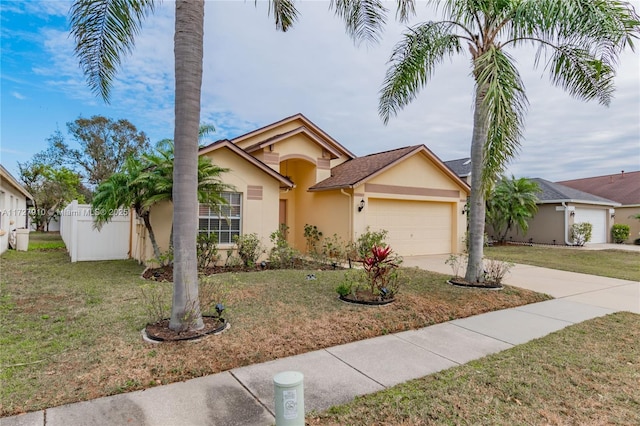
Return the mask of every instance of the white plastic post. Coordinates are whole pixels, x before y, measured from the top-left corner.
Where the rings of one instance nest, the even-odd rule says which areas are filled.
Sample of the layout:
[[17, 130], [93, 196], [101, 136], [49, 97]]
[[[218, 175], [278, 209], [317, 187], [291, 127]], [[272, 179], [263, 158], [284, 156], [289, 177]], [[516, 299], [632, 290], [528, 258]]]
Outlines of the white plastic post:
[[276, 426], [305, 426], [304, 396], [303, 381], [304, 377], [302, 373], [294, 371], [287, 371], [276, 374], [274, 377], [275, 403], [275, 410]]

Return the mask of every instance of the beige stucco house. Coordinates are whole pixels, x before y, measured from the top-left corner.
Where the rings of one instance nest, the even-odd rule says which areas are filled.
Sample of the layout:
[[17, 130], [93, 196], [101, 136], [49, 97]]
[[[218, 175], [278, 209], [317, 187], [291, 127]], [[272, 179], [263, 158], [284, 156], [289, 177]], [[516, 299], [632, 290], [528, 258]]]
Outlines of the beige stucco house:
[[32, 197], [26, 189], [0, 164], [0, 254], [8, 249], [9, 245], [9, 235], [11, 230], [15, 229], [26, 228], [28, 225], [28, 218], [27, 209], [31, 204]]
[[[315, 225], [326, 237], [336, 235], [346, 242], [355, 240], [368, 229], [389, 231], [387, 241], [400, 255], [438, 254], [462, 251], [466, 223], [463, 208], [470, 191], [468, 184], [461, 179], [424, 145], [414, 145], [361, 157], [356, 156], [302, 114], [297, 114], [230, 140], [221, 140], [202, 148], [200, 154], [211, 158], [213, 163], [230, 171], [221, 175], [224, 182], [235, 186], [235, 191], [225, 194], [230, 204], [225, 209], [225, 217], [219, 217], [205, 206], [200, 207], [199, 220], [200, 232], [217, 232], [219, 240], [219, 251], [232, 247], [233, 235], [256, 233], [266, 247], [270, 244], [269, 235], [283, 223], [289, 227], [288, 239], [290, 244], [300, 251], [305, 249], [304, 224]], [[152, 224], [163, 249], [167, 249], [171, 225], [171, 207], [168, 203], [154, 208], [151, 214]], [[136, 225], [132, 237], [132, 256], [144, 262], [153, 256], [143, 225]]]
[[[588, 222], [592, 224], [592, 236], [590, 244], [611, 242], [611, 235], [610, 231], [615, 219], [615, 209], [621, 205], [614, 201], [542, 179], [534, 178], [530, 179], [538, 184], [541, 191], [538, 195], [538, 211], [529, 222], [528, 232], [524, 235], [518, 230], [511, 231], [507, 236], [507, 241], [563, 245], [574, 245], [570, 235], [570, 228], [575, 223]], [[491, 237], [492, 228], [488, 227], [487, 231]]]

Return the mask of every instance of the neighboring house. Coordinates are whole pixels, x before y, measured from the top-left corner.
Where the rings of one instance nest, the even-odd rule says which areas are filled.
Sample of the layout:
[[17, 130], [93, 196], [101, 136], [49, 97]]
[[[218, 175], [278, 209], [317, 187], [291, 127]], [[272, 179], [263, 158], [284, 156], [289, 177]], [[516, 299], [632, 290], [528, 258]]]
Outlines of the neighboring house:
[[[302, 114], [297, 114], [233, 139], [218, 141], [200, 149], [200, 155], [209, 156], [216, 165], [231, 170], [221, 176], [223, 181], [234, 186], [236, 191], [225, 194], [230, 203], [222, 216], [204, 206], [200, 206], [199, 222], [200, 232], [217, 232], [220, 254], [231, 248], [234, 235], [256, 233], [265, 245], [270, 246], [269, 236], [284, 223], [288, 228], [288, 242], [297, 249], [305, 252], [304, 225], [316, 225], [326, 238], [336, 235], [346, 242], [355, 240], [368, 229], [388, 231], [387, 241], [395, 251], [402, 255], [443, 254], [462, 251], [467, 220], [462, 211], [471, 188], [423, 145], [415, 145], [361, 157], [357, 157]], [[170, 203], [154, 207], [151, 213], [151, 221], [159, 243], [164, 250], [168, 247], [172, 212]], [[132, 243], [133, 257], [145, 261], [152, 257], [152, 250], [143, 226], [137, 224]]]
[[640, 236], [640, 220], [634, 218], [633, 216], [640, 214], [640, 171], [628, 172], [623, 172], [616, 174], [563, 181], [558, 183], [569, 187], [589, 193], [612, 200], [620, 204], [620, 206], [615, 208], [615, 223], [629, 225], [630, 229], [630, 234], [627, 243], [631, 243]]
[[537, 183], [542, 191], [538, 195], [538, 211], [529, 222], [529, 228], [527, 234], [523, 235], [518, 231], [511, 231], [507, 236], [507, 241], [530, 242], [548, 244], [569, 245], [573, 244], [570, 235], [570, 227], [575, 223], [588, 222], [592, 224], [592, 237], [590, 243], [602, 243], [611, 242], [610, 230], [614, 220], [614, 209], [621, 205], [614, 201], [539, 178], [530, 179]]
[[459, 177], [464, 180], [467, 184], [471, 185], [471, 160], [469, 157], [455, 160], [447, 161], [444, 164], [448, 167]]
[[9, 235], [11, 230], [21, 228], [26, 228], [28, 225], [28, 219], [27, 208], [31, 206], [33, 198], [15, 178], [0, 164], [0, 254], [8, 249], [9, 243]]

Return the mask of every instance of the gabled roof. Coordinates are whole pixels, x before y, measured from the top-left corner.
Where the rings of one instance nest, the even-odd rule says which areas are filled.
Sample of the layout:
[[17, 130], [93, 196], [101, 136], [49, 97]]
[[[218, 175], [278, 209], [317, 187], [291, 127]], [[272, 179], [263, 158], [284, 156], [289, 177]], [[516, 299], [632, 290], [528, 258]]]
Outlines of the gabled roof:
[[444, 162], [444, 164], [452, 170], [457, 176], [462, 177], [468, 177], [471, 173], [471, 159], [468, 157], [464, 158], [458, 159]]
[[28, 199], [33, 200], [33, 196], [12, 176], [5, 167], [0, 164], [0, 180], [8, 182], [20, 192]]
[[331, 176], [308, 189], [311, 191], [316, 191], [346, 188], [352, 188], [359, 185], [390, 168], [405, 159], [419, 152], [423, 152], [428, 157], [447, 174], [460, 185], [468, 188], [468, 185], [463, 181], [448, 168], [429, 150], [423, 145], [415, 145], [369, 155], [352, 159], [331, 169]]
[[278, 121], [262, 127], [237, 137], [230, 140], [235, 144], [259, 134], [297, 120], [301, 121], [304, 127], [310, 130], [317, 135], [326, 140], [329, 145], [331, 145], [333, 149], [338, 151], [349, 158], [355, 158], [356, 156], [338, 142], [314, 123], [302, 114], [298, 113]]
[[622, 205], [640, 205], [640, 171], [622, 172], [617, 174], [562, 181], [557, 183], [618, 202]]
[[294, 184], [291, 180], [277, 172], [273, 169], [261, 161], [246, 152], [227, 139], [222, 139], [199, 149], [198, 155], [203, 155], [222, 148], [227, 148], [239, 156], [260, 169], [280, 182], [282, 187], [293, 188]]
[[280, 134], [271, 137], [246, 148], [245, 152], [252, 153], [258, 150], [298, 134], [303, 134], [305, 135], [315, 142], [332, 155], [332, 158], [339, 158], [341, 152], [323, 140], [323, 138], [304, 125], [290, 131]]
[[539, 185], [541, 192], [537, 194], [540, 204], [547, 204], [567, 202], [598, 205], [619, 206], [620, 204], [614, 201], [559, 184], [555, 183], [539, 178], [530, 179]]

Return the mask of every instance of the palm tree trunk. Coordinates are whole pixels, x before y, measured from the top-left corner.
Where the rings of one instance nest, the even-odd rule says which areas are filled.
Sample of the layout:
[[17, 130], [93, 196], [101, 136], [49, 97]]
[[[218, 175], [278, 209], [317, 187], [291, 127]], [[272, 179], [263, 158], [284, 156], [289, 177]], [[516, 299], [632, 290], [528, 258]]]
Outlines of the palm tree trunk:
[[139, 216], [142, 217], [145, 227], [146, 228], [151, 242], [155, 258], [160, 260], [161, 256], [161, 253], [154, 234], [150, 220], [150, 214], [148, 210], [147, 212], [143, 213], [139, 213]]
[[204, 11], [204, 0], [177, 0], [176, 4], [174, 45], [175, 65], [175, 153], [173, 177], [174, 237], [174, 274], [173, 299], [170, 323], [171, 330], [200, 329], [204, 327], [198, 299], [198, 284], [196, 255], [197, 213], [198, 204], [197, 193], [197, 164], [202, 75]]
[[469, 250], [468, 263], [465, 278], [467, 282], [484, 282], [483, 263], [484, 235], [486, 210], [485, 193], [485, 186], [483, 182], [484, 149], [488, 136], [488, 111], [483, 104], [485, 91], [483, 87], [476, 86], [474, 121], [474, 126], [471, 147], [471, 185], [469, 217], [469, 233], [468, 238]]

